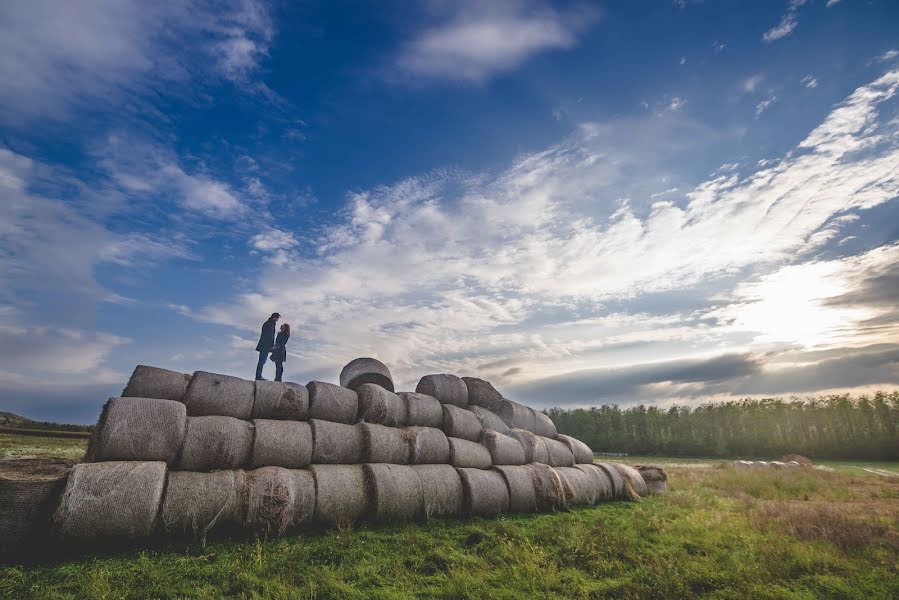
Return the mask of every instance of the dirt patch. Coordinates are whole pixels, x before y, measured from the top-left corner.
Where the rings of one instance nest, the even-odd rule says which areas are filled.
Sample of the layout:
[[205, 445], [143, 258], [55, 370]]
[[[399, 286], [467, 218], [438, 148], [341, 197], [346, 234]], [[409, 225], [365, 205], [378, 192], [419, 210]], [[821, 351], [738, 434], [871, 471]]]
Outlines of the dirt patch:
[[66, 474], [71, 467], [79, 461], [72, 459], [19, 458], [18, 458], [0, 460], [0, 479], [11, 480], [49, 480], [58, 479]]

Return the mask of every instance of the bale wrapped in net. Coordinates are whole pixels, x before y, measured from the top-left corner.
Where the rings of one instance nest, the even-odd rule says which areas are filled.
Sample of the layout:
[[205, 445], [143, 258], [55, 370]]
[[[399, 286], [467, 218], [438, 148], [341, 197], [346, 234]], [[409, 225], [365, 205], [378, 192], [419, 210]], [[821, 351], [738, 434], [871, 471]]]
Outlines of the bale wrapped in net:
[[536, 492], [532, 470], [527, 466], [500, 465], [492, 467], [504, 477], [509, 493], [509, 511], [514, 512], [530, 513], [538, 511]]
[[225, 416], [206, 416], [204, 417], [188, 417], [187, 429], [177, 468], [181, 470], [202, 471], [243, 468], [249, 465], [253, 447], [254, 431], [253, 425], [247, 421]]
[[358, 463], [362, 460], [363, 446], [362, 430], [358, 426], [322, 420], [314, 419], [309, 421], [312, 429], [313, 439], [313, 447], [312, 464], [353, 464]]
[[525, 457], [525, 463], [536, 463], [549, 464], [549, 451], [543, 438], [531, 432], [521, 429], [509, 429], [509, 436], [517, 439], [523, 449]]
[[246, 482], [246, 473], [241, 470], [223, 470], [210, 473], [183, 471], [173, 471], [168, 473], [168, 480], [161, 512], [162, 530], [168, 537], [194, 539], [204, 543], [210, 534], [227, 535], [241, 530], [246, 520], [248, 490]]
[[462, 468], [488, 469], [492, 464], [491, 456], [486, 447], [478, 443], [457, 438], [447, 437], [449, 445], [449, 464]]
[[171, 466], [175, 463], [184, 441], [187, 425], [187, 415], [185, 405], [178, 401], [131, 397], [109, 399], [103, 408], [100, 419], [91, 437], [84, 462], [113, 461], [162, 461]]
[[431, 517], [454, 516], [461, 514], [463, 510], [463, 494], [461, 478], [455, 468], [446, 464], [425, 464], [410, 466], [418, 475], [421, 482], [423, 497], [423, 515], [426, 519]]
[[536, 426], [536, 418], [535, 413], [531, 408], [516, 402], [506, 399], [504, 399], [500, 407], [499, 414], [500, 418], [511, 428], [524, 429], [528, 431], [535, 432]]
[[187, 406], [187, 415], [192, 416], [226, 416], [246, 420], [251, 418], [255, 394], [255, 382], [231, 376], [199, 371], [194, 373], [185, 394], [185, 402]]
[[356, 389], [358, 400], [358, 417], [360, 421], [395, 427], [405, 426], [407, 420], [407, 411], [406, 402], [399, 396], [373, 383], [364, 383]]
[[647, 491], [651, 495], [667, 492], [667, 473], [661, 466], [655, 465], [636, 465], [635, 467], [643, 479], [646, 485]]
[[361, 423], [356, 426], [361, 430], [363, 444], [362, 461], [373, 463], [388, 463], [406, 465], [410, 460], [410, 445], [408, 437], [404, 430], [377, 424]]
[[612, 497], [619, 500], [633, 500], [632, 492], [633, 490], [631, 484], [625, 485], [625, 481], [620, 472], [616, 469], [612, 463], [594, 463], [594, 465], [605, 473], [611, 483]]
[[61, 540], [75, 542], [84, 542], [102, 539], [126, 541], [149, 537], [153, 533], [166, 479], [167, 467], [163, 461], [137, 462], [112, 461], [97, 463], [81, 463], [73, 467], [53, 517], [54, 531]]
[[548, 457], [548, 465], [555, 467], [572, 467], [575, 463], [573, 454], [567, 445], [557, 440], [541, 437], [547, 449]]
[[556, 470], [544, 463], [533, 463], [524, 466], [531, 472], [535, 493], [535, 503], [539, 512], [546, 512], [566, 509], [568, 506], [562, 482]]
[[313, 446], [313, 436], [310, 424], [303, 421], [296, 421], [261, 419], [255, 419], [253, 423], [255, 427], [255, 432], [251, 463], [252, 468], [256, 469], [270, 466], [282, 467], [288, 469], [299, 469], [307, 467], [312, 462]]
[[470, 410], [478, 419], [484, 430], [490, 429], [496, 431], [505, 435], [509, 435], [510, 429], [500, 417], [489, 410], [479, 406], [470, 406]]
[[406, 425], [413, 426], [431, 427], [440, 429], [443, 425], [443, 413], [442, 406], [437, 399], [427, 395], [413, 392], [400, 392], [398, 395], [403, 399], [406, 405]]
[[125, 388], [122, 393], [122, 397], [130, 397], [164, 399], [183, 402], [191, 379], [190, 375], [169, 370], [145, 365], [138, 365], [134, 370]]
[[487, 448], [493, 465], [523, 465], [525, 462], [525, 451], [521, 444], [517, 439], [492, 430], [485, 430], [483, 436], [482, 444]]
[[410, 463], [415, 464], [448, 464], [450, 460], [450, 449], [447, 437], [441, 429], [428, 427], [408, 427], [403, 430], [410, 447]]
[[611, 463], [621, 474], [625, 481], [626, 486], [629, 483], [633, 490], [639, 498], [640, 497], [648, 495], [648, 492], [646, 484], [643, 478], [637, 470], [630, 466], [619, 463]]
[[473, 468], [458, 468], [463, 488], [463, 502], [464, 512], [469, 515], [491, 517], [509, 511], [509, 491], [506, 485], [504, 477], [498, 471]]
[[592, 477], [583, 471], [574, 467], [555, 467], [555, 469], [561, 479], [565, 493], [567, 502], [569, 506], [593, 505], [601, 499], [601, 490], [596, 484]]
[[469, 405], [468, 398], [468, 389], [464, 381], [460, 378], [454, 375], [448, 374], [432, 374], [422, 377], [416, 387], [416, 392], [434, 397], [443, 404], [456, 406], [461, 408], [465, 408]]
[[309, 410], [309, 418], [341, 423], [351, 424], [357, 422], [358, 406], [358, 398], [355, 391], [328, 383], [313, 381], [307, 384], [310, 405]]
[[540, 411], [534, 410], [535, 424], [534, 432], [538, 435], [551, 438], [555, 438], [557, 434], [556, 426], [555, 425], [549, 416]]
[[461, 378], [466, 385], [468, 392], [468, 403], [494, 412], [499, 411], [502, 403], [503, 397], [494, 387], [491, 383], [482, 379], [471, 377], [463, 377]]
[[480, 422], [475, 415], [471, 411], [451, 405], [443, 405], [443, 429], [447, 436], [464, 439], [472, 441], [478, 441], [481, 437], [483, 429]]
[[558, 434], [555, 438], [567, 446], [571, 452], [574, 458], [575, 464], [592, 464], [594, 456], [592, 449], [582, 441], [570, 436], [562, 434]]
[[260, 419], [306, 420], [309, 416], [309, 393], [305, 386], [294, 383], [259, 380], [255, 382], [255, 398], [251, 418]]
[[317, 522], [330, 525], [345, 526], [351, 525], [364, 517], [368, 510], [368, 498], [365, 485], [365, 476], [361, 465], [312, 465], [310, 469], [315, 477], [316, 487], [316, 497], [314, 518]]
[[315, 506], [316, 488], [312, 473], [307, 470], [292, 470], [279, 467], [264, 467], [246, 473], [247, 497], [246, 527], [264, 536], [279, 536], [286, 532], [312, 520]]
[[614, 494], [611, 480], [604, 470], [593, 464], [576, 464], [574, 468], [578, 469], [585, 473], [591, 488], [591, 492], [594, 497], [594, 502], [614, 499]]
[[57, 506], [73, 461], [53, 459], [18, 459], [0, 459], [0, 560], [8, 559], [16, 560], [46, 549], [48, 544], [50, 515]]
[[417, 472], [409, 466], [393, 464], [374, 463], [362, 465], [369, 499], [370, 516], [376, 521], [382, 522], [412, 520], [421, 516], [423, 512], [423, 493], [421, 480]]
[[356, 391], [359, 386], [368, 383], [375, 384], [390, 392], [395, 392], [393, 380], [389, 370], [385, 364], [373, 358], [364, 357], [354, 359], [344, 366], [339, 376], [340, 386]]

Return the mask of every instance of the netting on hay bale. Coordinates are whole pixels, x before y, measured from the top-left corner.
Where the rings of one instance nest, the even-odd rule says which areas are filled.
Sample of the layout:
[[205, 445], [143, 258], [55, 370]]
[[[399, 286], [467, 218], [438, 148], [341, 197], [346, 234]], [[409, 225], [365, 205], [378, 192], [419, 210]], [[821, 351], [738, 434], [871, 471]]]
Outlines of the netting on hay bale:
[[251, 463], [252, 468], [258, 468], [272, 466], [294, 469], [306, 468], [312, 462], [313, 448], [313, 439], [312, 428], [308, 422], [265, 419], [255, 419], [253, 422], [255, 429]]
[[396, 428], [361, 422], [358, 426], [362, 433], [363, 447], [363, 461], [369, 463], [386, 463], [404, 465], [410, 463], [410, 447], [409, 438], [405, 431]]
[[471, 412], [478, 418], [484, 430], [493, 430], [508, 436], [511, 430], [498, 415], [485, 408], [472, 405], [470, 408]]
[[567, 446], [572, 453], [575, 463], [580, 464], [592, 464], [594, 456], [592, 450], [583, 442], [570, 436], [560, 434], [555, 437]]
[[547, 449], [548, 455], [548, 465], [555, 467], [572, 467], [575, 463], [574, 457], [567, 445], [560, 441], [548, 438], [541, 438]]
[[509, 436], [514, 438], [519, 442], [523, 449], [525, 458], [525, 463], [537, 463], [550, 464], [549, 451], [543, 438], [529, 431], [520, 429], [509, 429]]
[[225, 416], [205, 416], [203, 417], [188, 417], [187, 430], [177, 466], [178, 470], [203, 471], [244, 468], [249, 465], [253, 445], [254, 431], [253, 424], [247, 421]]
[[338, 465], [314, 465], [310, 468], [315, 478], [316, 496], [314, 518], [317, 522], [328, 525], [345, 526], [351, 525], [363, 518], [368, 510], [368, 496], [365, 484], [365, 476], [362, 465]]
[[429, 395], [413, 392], [400, 392], [398, 395], [403, 399], [406, 405], [406, 425], [413, 426], [431, 427], [439, 429], [443, 428], [443, 411], [441, 403], [435, 398]]
[[605, 471], [595, 464], [576, 464], [575, 467], [585, 473], [594, 489], [596, 496], [596, 501], [614, 499], [614, 494], [613, 485], [610, 477]]
[[636, 465], [635, 467], [645, 482], [648, 494], [659, 494], [667, 491], [667, 473], [661, 466], [653, 465]]
[[306, 420], [309, 415], [309, 394], [306, 387], [295, 383], [259, 380], [255, 381], [254, 402], [251, 417], [256, 419]]
[[535, 428], [534, 432], [538, 435], [551, 438], [556, 438], [557, 432], [555, 425], [549, 416], [539, 411], [534, 410], [535, 424]]
[[311, 521], [314, 513], [316, 493], [315, 483], [312, 473], [306, 470], [291, 470], [280, 467], [265, 467], [248, 472], [246, 480], [247, 490], [247, 506], [245, 524], [248, 529], [267, 536], [277, 536]]
[[245, 522], [247, 509], [246, 473], [240, 470], [225, 470], [209, 473], [182, 471], [169, 471], [161, 515], [161, 529], [168, 537], [194, 539], [205, 543], [207, 536], [214, 532], [226, 535], [240, 530]]
[[103, 408], [100, 419], [90, 440], [85, 460], [89, 462], [104, 461], [162, 461], [172, 466], [176, 461], [183, 445], [187, 427], [187, 414], [185, 405], [177, 401], [161, 399], [129, 397], [109, 399]]
[[363, 442], [362, 431], [359, 427], [342, 423], [337, 423], [324, 420], [312, 419], [310, 423], [313, 435], [313, 447], [312, 464], [355, 464], [361, 462], [363, 450]]
[[478, 441], [481, 437], [483, 430], [480, 422], [475, 415], [471, 411], [451, 405], [443, 405], [443, 429], [447, 436], [457, 438], [465, 439], [471, 441]]
[[462, 377], [468, 391], [468, 401], [471, 405], [483, 408], [489, 411], [495, 412], [499, 411], [502, 404], [503, 398], [501, 394], [494, 387], [491, 383], [482, 379], [471, 377]]
[[394, 427], [399, 427], [407, 424], [407, 405], [403, 398], [373, 383], [366, 383], [359, 386], [356, 390], [358, 398], [358, 419], [364, 422], [379, 424]]
[[335, 385], [318, 381], [314, 381], [307, 384], [310, 405], [308, 418], [347, 424], [356, 423], [358, 410], [358, 398], [355, 391]]
[[528, 431], [535, 432], [536, 428], [536, 417], [535, 413], [531, 408], [507, 399], [503, 399], [499, 412], [500, 418], [511, 428], [524, 429]]
[[637, 499], [648, 494], [646, 484], [639, 472], [632, 467], [619, 463], [611, 463], [621, 474], [625, 482], [625, 487], [630, 486], [637, 497]]
[[421, 479], [414, 469], [405, 465], [375, 463], [363, 465], [363, 469], [371, 517], [378, 522], [412, 520], [422, 516], [424, 509], [424, 500]]
[[340, 386], [353, 390], [364, 384], [369, 383], [375, 384], [393, 393], [395, 389], [391, 374], [386, 365], [374, 358], [363, 357], [354, 359], [344, 366], [339, 376]]
[[189, 416], [225, 416], [245, 420], [251, 418], [256, 389], [253, 381], [245, 380], [231, 376], [199, 371], [193, 374], [185, 394], [185, 402], [187, 406], [187, 412]]
[[24, 556], [35, 554], [46, 544], [50, 531], [49, 525], [50, 517], [65, 486], [73, 461], [50, 459], [18, 459], [0, 459], [0, 545], [0, 559], [20, 559]]
[[633, 500], [632, 490], [632, 486], [625, 484], [625, 480], [613, 463], [594, 463], [596, 467], [600, 468], [607, 476], [611, 484], [612, 494], [614, 499], [625, 500]]
[[138, 365], [134, 370], [122, 393], [123, 397], [151, 398], [178, 401], [184, 401], [186, 391], [191, 379], [190, 375], [156, 367], [142, 365]]
[[403, 430], [410, 444], [410, 463], [415, 464], [450, 464], [450, 447], [448, 439], [442, 430], [429, 427], [410, 427]]
[[554, 468], [542, 463], [534, 463], [525, 466], [530, 470], [535, 491], [535, 499], [538, 511], [545, 512], [556, 510], [562, 510], [568, 507], [566, 496], [560, 476]]
[[483, 437], [483, 444], [488, 450], [493, 465], [523, 465], [525, 462], [525, 450], [517, 439], [492, 430], [485, 430]]
[[411, 467], [419, 476], [423, 495], [423, 518], [453, 516], [461, 514], [463, 510], [463, 491], [461, 479], [457, 470], [450, 465], [444, 464], [411, 465]]
[[514, 512], [538, 512], [537, 494], [532, 469], [527, 466], [500, 465], [492, 467], [504, 477], [509, 493], [509, 511]]
[[490, 454], [486, 447], [478, 443], [458, 438], [448, 437], [449, 449], [449, 458], [448, 463], [456, 467], [464, 468], [487, 469], [492, 465]]
[[422, 377], [416, 387], [416, 392], [428, 395], [435, 398], [443, 404], [453, 405], [461, 408], [465, 408], [469, 405], [468, 396], [468, 389], [464, 381], [460, 378], [454, 375], [448, 374], [433, 374]]
[[463, 487], [463, 504], [465, 513], [474, 516], [496, 516], [509, 510], [509, 491], [504, 478], [500, 472], [493, 470], [470, 468], [458, 468]]

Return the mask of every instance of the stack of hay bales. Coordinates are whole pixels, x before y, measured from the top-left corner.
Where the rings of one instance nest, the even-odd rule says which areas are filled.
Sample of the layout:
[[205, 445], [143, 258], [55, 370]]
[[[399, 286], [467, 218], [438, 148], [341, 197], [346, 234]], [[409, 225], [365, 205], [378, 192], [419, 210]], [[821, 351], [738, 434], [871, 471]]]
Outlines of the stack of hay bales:
[[[422, 377], [415, 392], [395, 392], [389, 369], [373, 358], [352, 360], [341, 372], [341, 386], [314, 380], [307, 385], [247, 380], [200, 371], [191, 376], [146, 366], [137, 367], [121, 398], [111, 398], [104, 408], [84, 463], [75, 466], [53, 517], [55, 533], [65, 540], [146, 539], [155, 535], [204, 539], [211, 534], [242, 532], [277, 536], [306, 525], [348, 525], [362, 520], [393, 521], [459, 515], [495, 516], [502, 513], [550, 511], [615, 499], [636, 499], [647, 491], [639, 472], [619, 464], [593, 464], [593, 453], [581, 440], [557, 434], [550, 417], [503, 397], [487, 381], [440, 373]], [[95, 527], [98, 514], [108, 516]]]

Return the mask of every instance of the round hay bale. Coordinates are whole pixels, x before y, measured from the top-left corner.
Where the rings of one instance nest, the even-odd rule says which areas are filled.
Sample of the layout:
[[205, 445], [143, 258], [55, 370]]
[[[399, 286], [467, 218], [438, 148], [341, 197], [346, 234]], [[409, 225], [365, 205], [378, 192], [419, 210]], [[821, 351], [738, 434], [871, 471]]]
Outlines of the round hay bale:
[[524, 429], [528, 431], [535, 432], [536, 428], [536, 418], [535, 413], [531, 408], [505, 398], [502, 403], [498, 414], [503, 421], [511, 428]]
[[625, 488], [629, 482], [633, 490], [639, 498], [648, 494], [646, 484], [639, 472], [632, 467], [619, 463], [611, 463], [621, 474], [625, 482]]
[[[657, 493], [668, 490], [666, 483], [668, 478], [667, 473], [662, 466], [655, 465], [635, 465], [635, 468], [640, 474], [647, 485], [647, 488], [650, 493]], [[650, 487], [650, 482], [664, 484], [660, 486], [656, 485]]]
[[362, 461], [372, 463], [408, 464], [410, 459], [410, 445], [408, 437], [404, 430], [377, 424], [361, 423], [357, 427], [361, 430], [363, 445]]
[[451, 405], [443, 405], [443, 429], [448, 437], [454, 437], [473, 441], [480, 440], [483, 430], [480, 422], [472, 412], [466, 409]]
[[407, 418], [406, 402], [396, 394], [372, 383], [365, 383], [357, 387], [358, 404], [359, 412], [358, 417], [360, 421], [396, 427], [406, 426]]
[[357, 422], [358, 406], [358, 398], [355, 391], [328, 383], [313, 381], [307, 384], [310, 405], [309, 410], [309, 418], [341, 423], [351, 424]]
[[594, 465], [605, 473], [611, 484], [612, 498], [624, 500], [632, 499], [628, 491], [623, 477], [620, 472], [616, 469], [612, 463], [594, 463]]
[[586, 473], [583, 471], [574, 467], [555, 467], [555, 469], [561, 479], [565, 493], [568, 506], [592, 505], [598, 501], [598, 490]]
[[376, 463], [363, 465], [366, 487], [368, 492], [370, 513], [375, 521], [382, 522], [411, 520], [420, 517], [423, 511], [423, 495], [421, 478], [410, 466], [391, 464]]
[[752, 461], [740, 460], [734, 460], [731, 464], [732, 467], [736, 469], [748, 469], [752, 466]]
[[489, 452], [486, 447], [478, 443], [465, 440], [459, 438], [447, 437], [449, 445], [449, 463], [456, 467], [464, 468], [487, 469], [492, 465], [491, 457]]
[[187, 406], [187, 415], [192, 416], [226, 416], [246, 420], [252, 417], [255, 389], [254, 381], [246, 380], [231, 376], [199, 371], [194, 373], [188, 386], [185, 396], [185, 402]]
[[260, 419], [306, 420], [309, 415], [309, 394], [306, 387], [295, 383], [259, 380], [255, 382], [255, 398], [251, 418]]
[[496, 431], [505, 435], [509, 435], [510, 429], [497, 415], [487, 409], [477, 406], [471, 405], [470, 410], [478, 419], [481, 424], [483, 429], [490, 429]]
[[535, 426], [534, 433], [545, 437], [554, 438], [556, 437], [557, 433], [556, 427], [550, 417], [541, 411], [533, 410], [535, 418]]
[[84, 542], [101, 539], [133, 540], [148, 537], [153, 533], [166, 481], [167, 466], [163, 461], [140, 462], [115, 462], [81, 463], [73, 467], [53, 517], [54, 529], [57, 536], [66, 541]]
[[485, 430], [482, 443], [488, 450], [493, 465], [523, 465], [525, 462], [525, 452], [521, 444], [517, 439], [492, 430]]
[[795, 462], [802, 466], [812, 466], [814, 461], [802, 455], [792, 453], [790, 454], [786, 454], [780, 459], [785, 463]]
[[474, 468], [457, 468], [462, 482], [463, 490], [463, 505], [465, 513], [470, 515], [490, 517], [498, 515], [509, 510], [509, 492], [503, 475], [497, 471]]
[[442, 428], [443, 424], [443, 413], [442, 406], [437, 399], [427, 395], [413, 392], [402, 392], [398, 395], [403, 399], [406, 404], [406, 424], [412, 426], [418, 426], [438, 428]]
[[359, 520], [368, 512], [368, 497], [365, 485], [365, 476], [361, 465], [314, 465], [310, 468], [315, 478], [316, 486], [316, 494], [314, 518], [318, 522], [331, 525], [344, 526], [351, 525]]
[[354, 359], [345, 365], [340, 374], [339, 380], [342, 387], [357, 391], [359, 386], [368, 383], [377, 385], [390, 392], [395, 392], [393, 380], [389, 370], [385, 364], [373, 358], [362, 357]]
[[468, 389], [464, 381], [460, 378], [454, 375], [448, 374], [431, 374], [421, 378], [415, 390], [418, 393], [425, 394], [433, 397], [443, 404], [456, 406], [461, 408], [465, 408], [469, 405], [468, 398]]
[[122, 397], [130, 397], [163, 399], [183, 402], [191, 379], [190, 375], [169, 370], [145, 365], [138, 365], [134, 370], [125, 388], [122, 393]]
[[463, 509], [463, 492], [461, 479], [459, 474], [454, 467], [446, 464], [427, 464], [410, 466], [420, 478], [423, 496], [423, 516], [427, 519], [432, 517], [453, 516], [461, 514]]
[[503, 398], [490, 382], [482, 379], [471, 377], [461, 377], [468, 390], [468, 403], [492, 411], [499, 411]]
[[204, 417], [188, 417], [185, 439], [177, 466], [178, 470], [203, 471], [244, 468], [249, 465], [253, 447], [254, 433], [254, 426], [247, 421], [225, 416], [206, 416]]
[[530, 513], [537, 511], [537, 502], [535, 486], [531, 469], [526, 466], [494, 466], [493, 468], [503, 475], [509, 492], [509, 511], [516, 512]]
[[604, 470], [593, 464], [576, 464], [575, 467], [585, 473], [588, 479], [589, 484], [594, 503], [604, 500], [609, 500], [614, 498], [614, 494], [611, 480]]
[[592, 449], [582, 441], [570, 436], [562, 434], [558, 434], [555, 439], [563, 443], [568, 447], [572, 454], [576, 464], [592, 464], [594, 457]]
[[260, 419], [255, 419], [253, 423], [255, 428], [251, 465], [254, 469], [271, 466], [282, 467], [288, 469], [299, 469], [307, 467], [312, 462], [313, 444], [313, 437], [310, 424], [302, 421], [295, 421]]
[[5, 559], [19, 560], [34, 553], [46, 550], [50, 532], [49, 526], [51, 514], [57, 505], [72, 466], [72, 461], [52, 459], [0, 459], [0, 560]]
[[205, 544], [208, 535], [213, 532], [225, 535], [239, 530], [244, 526], [247, 507], [246, 473], [240, 470], [223, 470], [210, 473], [183, 471], [169, 472], [161, 514], [162, 529], [165, 535], [180, 538], [196, 539]]
[[285, 532], [311, 520], [314, 512], [315, 502], [315, 482], [311, 472], [306, 470], [290, 470], [279, 467], [266, 467], [247, 472], [246, 476], [247, 488], [247, 508], [245, 524], [250, 529], [264, 536], [280, 536]]
[[187, 415], [185, 405], [179, 401], [130, 397], [128, 398], [110, 398], [104, 407], [86, 456], [86, 462], [111, 461], [162, 461], [170, 465], [175, 463], [184, 441], [187, 425]]
[[450, 460], [450, 449], [448, 439], [442, 430], [429, 427], [408, 427], [403, 430], [410, 447], [410, 463], [415, 464], [448, 464]]
[[539, 512], [546, 512], [567, 509], [567, 501], [561, 479], [555, 469], [543, 463], [533, 463], [525, 466], [530, 470], [534, 487], [536, 507]]
[[312, 464], [353, 464], [361, 462], [363, 450], [362, 430], [358, 426], [314, 419], [309, 421], [312, 429], [313, 439], [313, 445]]
[[509, 429], [509, 436], [515, 438], [522, 447], [525, 457], [525, 464], [536, 463], [549, 464], [549, 451], [543, 438], [531, 432], [521, 429]]
[[547, 449], [548, 457], [548, 465], [555, 467], [572, 467], [575, 463], [573, 454], [567, 445], [557, 440], [541, 437]]

